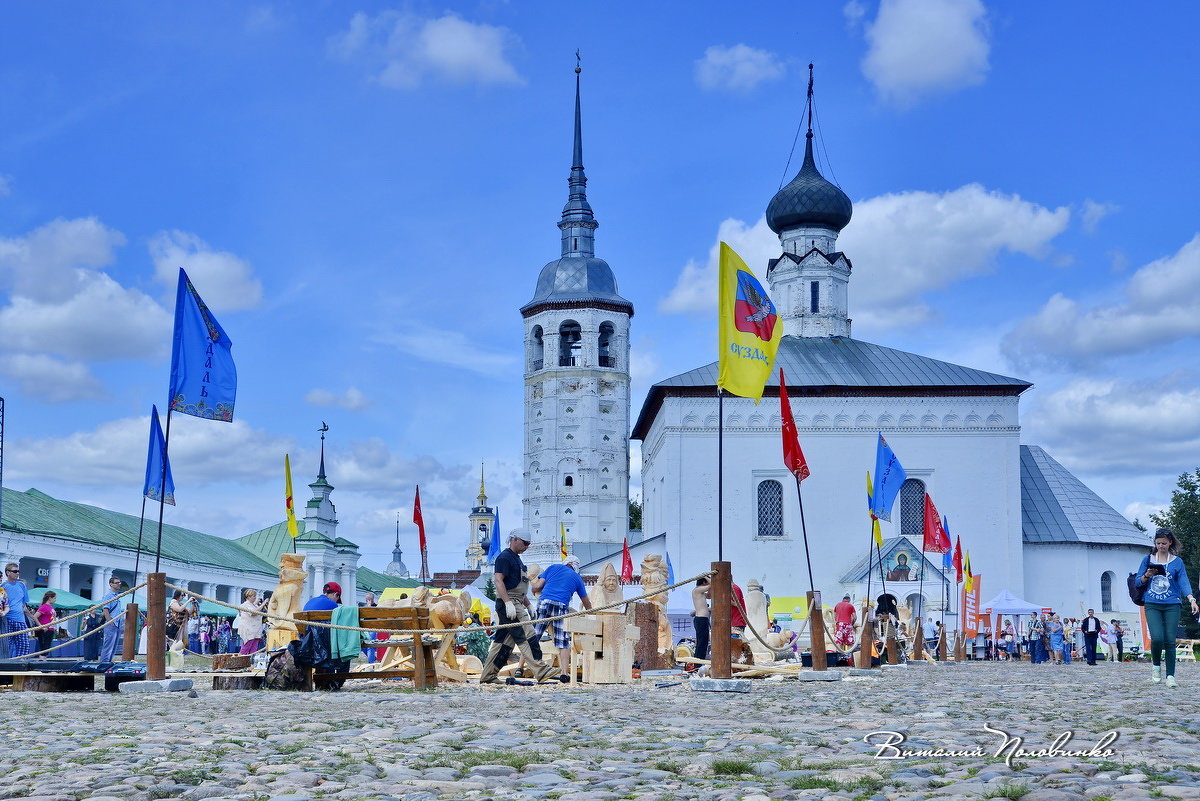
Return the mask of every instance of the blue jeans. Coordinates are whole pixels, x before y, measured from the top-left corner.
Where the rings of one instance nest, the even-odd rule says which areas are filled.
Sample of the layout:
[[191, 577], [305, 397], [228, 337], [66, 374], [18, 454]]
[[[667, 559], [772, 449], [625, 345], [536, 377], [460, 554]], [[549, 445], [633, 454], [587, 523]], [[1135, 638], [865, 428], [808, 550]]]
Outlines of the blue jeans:
[[1176, 633], [1182, 611], [1179, 603], [1170, 604], [1146, 603], [1144, 607], [1147, 626], [1150, 635], [1152, 663], [1157, 666], [1165, 660], [1166, 676], [1173, 676], [1175, 672], [1176, 654]]
[[111, 662], [116, 661], [114, 657], [123, 644], [123, 619], [122, 622], [111, 625], [105, 628], [103, 636], [103, 642], [101, 647], [100, 658], [100, 662]]

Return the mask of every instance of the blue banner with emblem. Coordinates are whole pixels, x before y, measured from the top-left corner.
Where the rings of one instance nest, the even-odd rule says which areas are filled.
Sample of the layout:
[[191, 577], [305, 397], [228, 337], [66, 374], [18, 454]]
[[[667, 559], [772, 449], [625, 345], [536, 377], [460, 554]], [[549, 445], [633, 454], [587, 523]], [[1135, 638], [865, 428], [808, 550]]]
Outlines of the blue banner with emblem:
[[175, 313], [169, 401], [171, 411], [207, 419], [232, 422], [235, 402], [237, 378], [235, 365], [231, 352], [231, 341], [196, 291], [185, 271], [180, 268]]

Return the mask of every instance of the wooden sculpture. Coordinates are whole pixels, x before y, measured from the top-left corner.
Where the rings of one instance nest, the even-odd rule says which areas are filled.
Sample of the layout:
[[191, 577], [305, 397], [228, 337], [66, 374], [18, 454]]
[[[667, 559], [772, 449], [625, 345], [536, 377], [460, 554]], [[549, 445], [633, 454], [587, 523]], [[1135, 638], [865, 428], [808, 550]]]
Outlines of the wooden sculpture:
[[666, 612], [668, 593], [664, 590], [668, 585], [668, 570], [663, 556], [656, 554], [647, 554], [641, 561], [641, 581], [644, 595], [660, 590], [664, 591], [645, 599], [656, 607], [657, 649], [659, 654], [667, 654], [672, 648], [672, 639], [669, 622]]
[[[304, 567], [305, 555], [293, 553], [282, 553], [280, 557], [279, 583], [272, 595], [268, 608], [270, 614], [290, 618], [303, 608], [303, 588], [309, 574]], [[267, 650], [277, 650], [285, 647], [294, 639], [298, 639], [297, 626], [292, 622], [272, 619], [266, 642]]]

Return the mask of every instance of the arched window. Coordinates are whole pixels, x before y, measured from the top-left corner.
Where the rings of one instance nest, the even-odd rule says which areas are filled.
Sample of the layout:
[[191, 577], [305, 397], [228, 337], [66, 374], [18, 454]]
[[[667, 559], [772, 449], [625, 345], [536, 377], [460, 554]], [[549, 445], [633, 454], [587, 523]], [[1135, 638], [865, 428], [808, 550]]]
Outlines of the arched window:
[[758, 506], [758, 537], [783, 537], [782, 484], [777, 480], [764, 480], [758, 484], [757, 496]]
[[907, 479], [901, 487], [899, 494], [898, 503], [900, 511], [900, 533], [905, 536], [923, 540], [924, 528], [924, 508], [925, 486], [923, 482], [917, 479]]
[[573, 487], [573, 476], [567, 475], [564, 479], [564, 487]]
[[541, 326], [534, 326], [531, 332], [530, 353], [530, 367], [531, 371], [541, 370], [544, 365], [544, 351], [543, 330]]
[[604, 367], [615, 367], [615, 361], [612, 356], [610, 350], [611, 343], [615, 332], [613, 325], [608, 322], [603, 322], [599, 328], [598, 348], [599, 356], [599, 366]]
[[1113, 612], [1112, 595], [1112, 586], [1115, 574], [1111, 571], [1105, 571], [1101, 577], [1101, 612]]
[[576, 321], [567, 320], [560, 325], [559, 332], [560, 336], [559, 359], [559, 366], [582, 366], [582, 343], [580, 326]]

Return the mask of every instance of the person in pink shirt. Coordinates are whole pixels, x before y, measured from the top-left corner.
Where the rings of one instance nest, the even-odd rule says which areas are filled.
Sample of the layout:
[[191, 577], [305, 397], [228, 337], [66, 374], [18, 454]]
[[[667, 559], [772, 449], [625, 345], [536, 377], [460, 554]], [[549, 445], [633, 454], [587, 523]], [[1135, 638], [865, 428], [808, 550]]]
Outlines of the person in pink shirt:
[[[43, 651], [50, 648], [54, 639], [55, 629], [53, 624], [57, 619], [57, 614], [53, 606], [57, 596], [55, 592], [51, 590], [44, 593], [41, 605], [37, 608], [36, 618], [40, 627], [35, 634], [37, 643], [36, 650]], [[46, 659], [46, 655], [42, 654], [38, 659]]]
[[834, 635], [834, 644], [844, 650], [848, 650], [853, 644], [855, 639], [856, 610], [849, 595], [845, 595], [841, 601], [834, 608], [836, 624]]

